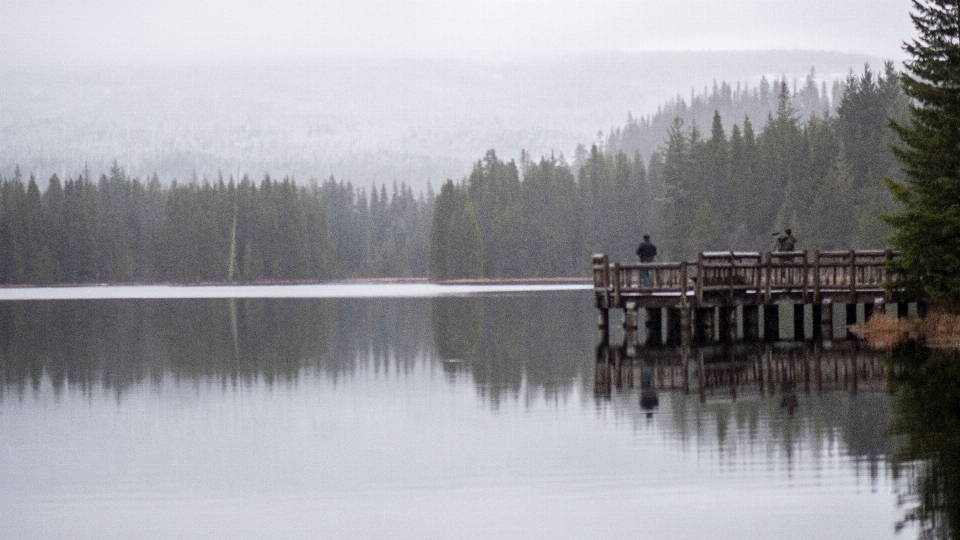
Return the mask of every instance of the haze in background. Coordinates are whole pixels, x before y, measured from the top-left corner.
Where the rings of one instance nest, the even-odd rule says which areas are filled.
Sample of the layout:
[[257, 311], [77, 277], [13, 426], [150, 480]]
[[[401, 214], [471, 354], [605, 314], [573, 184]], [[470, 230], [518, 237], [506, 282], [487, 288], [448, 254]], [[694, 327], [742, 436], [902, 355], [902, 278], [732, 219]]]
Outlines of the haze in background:
[[525, 149], [535, 158], [552, 152], [570, 157], [577, 144], [590, 144], [632, 115], [652, 114], [663, 101], [719, 81], [755, 86], [761, 75], [801, 80], [815, 67], [819, 79], [829, 83], [870, 61], [879, 70], [882, 59], [902, 60], [901, 43], [913, 35], [907, 0], [824, 2], [810, 0], [625, 2], [534, 1], [363, 2], [251, 1], [2, 1], [0, 11], [0, 175], [9, 176], [18, 164], [24, 175], [75, 177], [87, 168], [95, 178], [115, 161], [131, 175], [190, 180], [244, 172], [305, 180], [333, 175], [360, 185], [405, 182], [419, 188], [462, 176], [491, 147], [510, 160]]
[[118, 63], [192, 62], [309, 59], [352, 56], [388, 58], [451, 58], [481, 60], [509, 60], [539, 58], [582, 52], [608, 52], [809, 49], [864, 53], [887, 58], [901, 58], [900, 42], [912, 35], [907, 0], [637, 0], [623, 1], [547, 0], [421, 1], [399, 0], [364, 1], [230, 0], [4, 0], [0, 5], [0, 48], [4, 64], [62, 63], [68, 65]]

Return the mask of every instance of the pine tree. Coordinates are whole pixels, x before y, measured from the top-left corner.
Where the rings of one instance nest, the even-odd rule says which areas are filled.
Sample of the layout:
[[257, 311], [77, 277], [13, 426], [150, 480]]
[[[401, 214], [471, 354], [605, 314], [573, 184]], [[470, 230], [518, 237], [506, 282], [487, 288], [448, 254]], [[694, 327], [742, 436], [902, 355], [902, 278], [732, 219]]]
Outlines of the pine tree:
[[852, 246], [850, 233], [853, 229], [854, 209], [854, 200], [853, 177], [842, 148], [841, 152], [835, 159], [832, 167], [817, 191], [810, 209], [810, 220], [808, 227], [810, 236], [808, 244], [821, 249], [848, 249]]
[[685, 252], [689, 254], [693, 254], [704, 251], [718, 250], [724, 248], [723, 241], [719, 233], [720, 225], [713, 207], [709, 200], [703, 200], [698, 206], [692, 217], [690, 229], [690, 235], [687, 241]]
[[729, 208], [730, 190], [728, 174], [728, 163], [729, 145], [724, 132], [720, 114], [715, 109], [711, 130], [711, 136], [706, 145], [707, 153], [707, 167], [704, 179], [707, 183], [706, 190], [708, 200], [713, 201], [724, 220], [729, 222], [730, 212]]
[[449, 179], [442, 188], [437, 200], [431, 231], [430, 254], [430, 277], [436, 280], [470, 278], [481, 278], [483, 271], [483, 243], [478, 213], [470, 200], [466, 189], [462, 186], [456, 186]]
[[896, 229], [891, 240], [902, 256], [891, 265], [891, 271], [899, 277], [908, 294], [927, 297], [960, 311], [960, 2], [944, 0], [914, 0], [912, 19], [919, 34], [918, 38], [906, 44], [905, 49], [912, 58], [905, 63], [907, 71], [900, 76], [904, 92], [914, 100], [908, 125], [891, 121], [904, 146], [892, 148], [902, 165], [906, 176], [904, 182], [886, 181], [888, 187], [902, 207], [902, 212], [885, 218]]

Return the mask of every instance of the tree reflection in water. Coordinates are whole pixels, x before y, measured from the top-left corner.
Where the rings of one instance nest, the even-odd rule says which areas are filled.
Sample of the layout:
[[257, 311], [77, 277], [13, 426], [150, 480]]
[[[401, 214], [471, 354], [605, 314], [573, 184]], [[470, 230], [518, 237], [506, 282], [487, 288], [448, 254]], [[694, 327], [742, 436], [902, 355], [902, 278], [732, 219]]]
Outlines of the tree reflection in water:
[[586, 378], [595, 322], [595, 311], [586, 295], [561, 293], [541, 294], [520, 297], [490, 296], [437, 298], [431, 301], [431, 326], [435, 349], [448, 371], [468, 370], [481, 395], [495, 408], [502, 399], [520, 397], [525, 383], [528, 392], [537, 391], [552, 399], [563, 398], [577, 382]]
[[[721, 454], [721, 461], [752, 460], [767, 468], [771, 454], [784, 458], [787, 468], [800, 467], [797, 448], [814, 458], [851, 457], [858, 474], [865, 468], [871, 479], [889, 478], [891, 462], [905, 511], [901, 526], [919, 526], [923, 538], [958, 538], [960, 502], [960, 353], [904, 347], [895, 351], [892, 363], [849, 342], [817, 342], [720, 345], [704, 348], [627, 348], [595, 345], [596, 315], [589, 292], [428, 298], [61, 301], [0, 303], [0, 400], [15, 400], [48, 381], [58, 393], [65, 387], [111, 389], [119, 395], [131, 386], [164, 379], [187, 385], [198, 380], [217, 380], [225, 385], [261, 381], [278, 385], [312, 371], [339, 381], [365, 369], [402, 377], [404, 371], [427, 363], [434, 372], [470, 381], [489, 407], [534, 396], [560, 400], [582, 395], [601, 409], [645, 421], [653, 414], [657, 433], [680, 447]], [[890, 425], [904, 445], [894, 447]]]
[[519, 398], [521, 388], [548, 396], [565, 396], [588, 373], [595, 312], [585, 292], [570, 292], [428, 298], [270, 299], [62, 300], [52, 301], [0, 302], [0, 399], [38, 388], [46, 378], [58, 393], [66, 386], [87, 390], [95, 385], [122, 394], [129, 386], [170, 378], [185, 383], [214, 380], [227, 384], [294, 381], [308, 369], [338, 380], [364, 368], [401, 373], [420, 362], [435, 362], [452, 376], [466, 370], [483, 396], [495, 407], [501, 398]]
[[898, 527], [914, 524], [919, 528], [919, 537], [925, 539], [960, 539], [960, 350], [929, 349], [912, 343], [896, 348], [891, 356], [893, 370], [892, 385], [896, 395], [892, 433], [903, 438], [903, 447], [894, 455], [894, 472], [898, 480], [901, 505], [906, 508], [903, 520]]

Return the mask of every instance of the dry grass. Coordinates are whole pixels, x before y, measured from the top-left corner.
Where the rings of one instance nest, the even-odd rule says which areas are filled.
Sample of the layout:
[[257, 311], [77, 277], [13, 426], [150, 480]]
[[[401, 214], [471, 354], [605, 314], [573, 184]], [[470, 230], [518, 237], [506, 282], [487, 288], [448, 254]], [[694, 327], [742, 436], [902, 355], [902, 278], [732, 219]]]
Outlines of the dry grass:
[[890, 349], [895, 345], [912, 337], [916, 337], [916, 320], [908, 319], [902, 319], [882, 314], [875, 314], [861, 327], [854, 328], [855, 333], [861, 335], [871, 347], [879, 349]]
[[923, 319], [901, 319], [883, 314], [876, 314], [871, 317], [862, 328], [856, 328], [871, 347], [882, 349], [888, 349], [899, 343], [911, 339], [923, 341], [930, 347], [955, 348], [960, 348], [960, 316], [940, 311], [932, 311]]

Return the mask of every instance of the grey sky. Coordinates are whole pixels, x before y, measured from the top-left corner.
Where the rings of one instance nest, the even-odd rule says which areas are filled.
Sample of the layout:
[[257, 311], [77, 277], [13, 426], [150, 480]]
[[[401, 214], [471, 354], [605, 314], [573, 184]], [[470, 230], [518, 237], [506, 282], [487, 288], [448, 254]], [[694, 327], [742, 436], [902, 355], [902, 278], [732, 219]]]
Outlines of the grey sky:
[[637, 0], [627, 2], [603, 0], [449, 0], [445, 1], [371, 0], [331, 1], [321, 0], [0, 0], [0, 65], [26, 65], [51, 62], [73, 64], [236, 61], [344, 56], [454, 58], [503, 60], [524, 59], [588, 51], [606, 51], [812, 49], [862, 53], [898, 60], [903, 58], [901, 43], [913, 36], [908, 0]]

